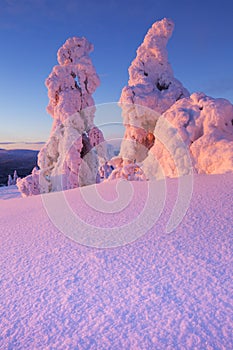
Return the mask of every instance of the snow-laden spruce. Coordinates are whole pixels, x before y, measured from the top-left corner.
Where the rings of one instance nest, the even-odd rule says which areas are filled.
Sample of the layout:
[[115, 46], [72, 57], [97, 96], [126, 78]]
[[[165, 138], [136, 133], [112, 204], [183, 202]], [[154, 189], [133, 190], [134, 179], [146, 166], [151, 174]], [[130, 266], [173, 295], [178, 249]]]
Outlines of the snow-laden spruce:
[[47, 110], [54, 119], [52, 130], [49, 139], [38, 155], [38, 165], [40, 170], [34, 169], [31, 175], [23, 179], [18, 180], [17, 185], [24, 196], [78, 187], [95, 183], [99, 165], [98, 158], [98, 154], [104, 164], [106, 160], [106, 153], [103, 134], [94, 124], [95, 107], [92, 95], [101, 82], [90, 59], [89, 54], [93, 49], [93, 45], [84, 38], [73, 37], [67, 40], [63, 46], [58, 50], [57, 56], [59, 65], [55, 66], [46, 81], [46, 85], [48, 89], [49, 104]]
[[10, 186], [15, 186], [17, 182], [18, 176], [17, 171], [15, 170], [13, 175], [13, 179], [10, 173], [8, 176], [8, 180], [7, 185]]
[[[112, 160], [112, 164], [118, 167], [119, 172], [118, 176], [121, 176], [122, 167], [135, 161], [140, 162], [146, 158], [148, 151], [152, 146], [154, 142], [154, 138], [153, 134], [156, 123], [161, 113], [165, 111], [178, 100], [189, 95], [188, 91], [184, 87], [174, 76], [170, 63], [168, 61], [168, 56], [166, 46], [175, 26], [172, 21], [165, 18], [162, 20], [154, 23], [146, 35], [142, 44], [137, 50], [137, 55], [129, 68], [129, 78], [128, 85], [123, 88], [119, 103], [122, 109], [123, 118], [126, 129], [119, 156]], [[116, 171], [113, 176], [117, 175]]]
[[126, 129], [119, 156], [112, 159], [112, 162], [116, 167], [109, 179], [120, 177], [132, 180], [138, 180], [168, 177], [177, 177], [195, 172], [199, 173], [214, 174], [233, 172], [233, 105], [225, 99], [216, 99], [209, 97], [202, 93], [194, 93], [190, 97], [187, 91], [173, 76], [171, 68], [167, 60], [166, 44], [173, 30], [173, 22], [164, 18], [162, 21], [156, 22], [148, 32], [143, 43], [137, 51], [137, 56], [129, 69], [130, 78], [129, 85], [123, 89], [120, 101], [122, 107], [124, 122]]
[[[1, 324], [0, 349], [33, 349], [93, 349], [170, 350], [179, 349], [232, 350], [232, 243], [233, 174], [207, 176], [194, 176], [195, 185], [188, 211], [183, 211], [183, 221], [168, 235], [165, 229], [174, 206], [180, 196], [177, 192], [178, 182], [168, 178], [166, 199], [162, 206], [162, 216], [156, 214], [164, 197], [164, 181], [158, 181], [156, 186], [149, 187], [142, 183], [133, 183], [126, 192], [133, 193], [126, 198], [124, 192], [116, 190], [116, 182], [103, 182], [98, 187], [99, 202], [93, 207], [86, 199], [81, 189], [68, 190], [65, 206], [58, 192], [45, 197], [56, 211], [54, 216], [48, 216], [41, 198], [32, 198], [3, 200], [14, 196], [14, 187], [0, 187], [0, 206], [1, 248], [0, 255], [1, 277], [0, 299], [2, 316]], [[106, 242], [120, 242], [127, 244], [126, 237], [135, 237], [135, 242], [114, 249], [90, 248], [73, 240], [80, 238], [88, 243], [98, 242], [98, 234], [94, 234], [94, 228], [106, 230]], [[145, 209], [150, 191], [154, 188], [154, 202], [151, 206], [155, 224], [148, 230]], [[88, 186], [88, 198], [97, 198], [96, 186]], [[65, 224], [63, 234], [57, 231], [63, 220]], [[102, 211], [107, 201], [110, 211]], [[120, 235], [118, 230], [125, 228], [128, 232]], [[136, 239], [143, 227], [145, 234]], [[120, 210], [113, 210], [118, 202]], [[72, 240], [66, 238], [70, 231]], [[76, 220], [68, 220], [71, 215]], [[57, 220], [58, 226], [53, 223]]]

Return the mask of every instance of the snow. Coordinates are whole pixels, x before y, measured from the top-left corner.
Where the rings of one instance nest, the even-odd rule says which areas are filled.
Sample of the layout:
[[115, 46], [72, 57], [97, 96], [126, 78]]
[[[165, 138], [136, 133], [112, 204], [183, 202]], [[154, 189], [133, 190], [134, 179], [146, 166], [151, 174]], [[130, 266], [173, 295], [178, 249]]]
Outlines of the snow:
[[136, 57], [131, 64], [129, 68], [129, 78], [128, 85], [123, 88], [119, 103], [122, 109], [122, 113], [124, 124], [126, 128], [125, 134], [121, 146], [119, 158], [123, 159], [123, 166], [129, 162], [141, 162], [146, 158], [148, 151], [154, 142], [153, 134], [156, 123], [161, 113], [163, 113], [178, 100], [189, 95], [189, 93], [183, 86], [174, 76], [171, 66], [168, 60], [167, 48], [166, 47], [174, 28], [174, 23], [165, 17], [163, 20], [155, 22], [149, 30], [145, 37], [143, 43], [138, 47]]
[[9, 186], [4, 186], [0, 187], [0, 200], [4, 200], [16, 198], [21, 197], [21, 194], [18, 189], [16, 185], [13, 185]]
[[[1, 201], [0, 221], [1, 233], [1, 248], [0, 261], [1, 265], [0, 314], [1, 326], [0, 349], [151, 349], [214, 349], [231, 349], [233, 344], [232, 303], [232, 236], [233, 174], [221, 175], [194, 175], [194, 186], [192, 198], [188, 209], [180, 225], [170, 233], [165, 230], [179, 191], [178, 186], [180, 179], [167, 179], [165, 183], [161, 181], [155, 181], [157, 191], [152, 203], [156, 211], [166, 186], [166, 199], [160, 218], [134, 242], [116, 248], [102, 249], [84, 246], [66, 236], [58, 230], [50, 219], [46, 199], [56, 204], [58, 212], [62, 209], [59, 192], [24, 198], [19, 198]], [[112, 228], [132, 223], [142, 213], [147, 201], [146, 189], [150, 182], [122, 182], [124, 188], [125, 184], [132, 186], [132, 197], [122, 196], [123, 207], [121, 211], [116, 204], [119, 196], [127, 192], [123, 189], [117, 192], [118, 180], [63, 192], [65, 199], [75, 215], [80, 217], [85, 224], [99, 228], [107, 227], [111, 233]], [[97, 201], [92, 208], [87, 199], [95, 198], [98, 193], [109, 207], [115, 206], [113, 211], [98, 212]], [[78, 225], [74, 237], [78, 238], [80, 229]], [[63, 217], [68, 228], [72, 225]]]
[[[231, 350], [233, 342], [232, 299], [233, 286], [231, 280], [232, 270], [233, 142], [233, 106], [228, 100], [214, 99], [199, 92], [191, 95], [174, 76], [168, 60], [166, 46], [174, 27], [172, 20], [164, 19], [153, 24], [137, 52], [137, 56], [130, 66], [128, 86], [123, 89], [120, 101], [126, 129], [119, 156], [107, 162], [112, 152], [104, 140], [102, 132], [94, 125], [95, 106], [92, 95], [100, 83], [89, 56], [94, 47], [84, 38], [69, 38], [58, 52], [58, 63], [46, 81], [49, 98], [48, 112], [55, 118], [50, 137], [38, 155], [40, 170], [34, 168], [31, 175], [17, 181], [21, 194], [14, 185], [0, 188], [1, 209], [0, 214], [1, 239], [0, 252], [1, 273], [0, 304], [0, 349], [141, 349], [185, 349]], [[101, 164], [102, 183], [96, 185], [98, 168]], [[20, 198], [24, 196], [39, 195], [27, 198]], [[111, 164], [117, 167], [112, 172]]]

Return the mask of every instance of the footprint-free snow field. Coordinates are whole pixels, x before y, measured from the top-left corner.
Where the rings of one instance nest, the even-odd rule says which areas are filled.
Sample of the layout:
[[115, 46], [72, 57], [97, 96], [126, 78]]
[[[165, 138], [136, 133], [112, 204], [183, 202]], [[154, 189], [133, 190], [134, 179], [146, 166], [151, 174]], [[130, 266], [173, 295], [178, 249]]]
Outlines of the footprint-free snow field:
[[[177, 195], [177, 179], [167, 180], [167, 198], [160, 217], [154, 225], [135, 241], [120, 247], [103, 249], [81, 245], [58, 230], [48, 216], [40, 195], [29, 198], [19, 198], [0, 201], [1, 253], [0, 257], [1, 269], [0, 306], [0, 348], [19, 350], [54, 349], [58, 350], [71, 349], [134, 349], [150, 349], [169, 350], [175, 349], [228, 350], [233, 349], [233, 332], [232, 239], [233, 177], [231, 173], [223, 175], [199, 175], [194, 177], [194, 189], [189, 207], [182, 221], [174, 231], [167, 233], [165, 228]], [[133, 217], [138, 215], [143, 201], [144, 182], [134, 183], [134, 195], [128, 207], [121, 213], [98, 214], [82, 200], [79, 189], [67, 191], [67, 199], [73, 209], [85, 221], [100, 227], [113, 227], [128, 221], [130, 211]], [[103, 183], [98, 185], [99, 192], [108, 196], [115, 183]], [[56, 203], [57, 193], [47, 194]]]

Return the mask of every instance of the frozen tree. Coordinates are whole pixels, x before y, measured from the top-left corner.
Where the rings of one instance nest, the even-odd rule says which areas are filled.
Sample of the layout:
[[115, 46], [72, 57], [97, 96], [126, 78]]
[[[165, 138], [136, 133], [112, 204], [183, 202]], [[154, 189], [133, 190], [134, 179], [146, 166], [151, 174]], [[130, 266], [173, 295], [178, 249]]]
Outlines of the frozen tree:
[[[95, 107], [92, 95], [100, 83], [99, 78], [88, 54], [93, 50], [93, 45], [88, 42], [86, 38], [82, 38], [74, 37], [67, 40], [63, 46], [58, 50], [57, 56], [59, 65], [55, 66], [46, 81], [46, 85], [48, 89], [49, 104], [47, 110], [54, 119], [51, 133], [49, 139], [38, 155], [38, 163], [40, 170], [22, 180], [18, 181], [18, 185], [25, 195], [35, 194], [31, 190], [26, 188], [31, 186], [33, 176], [39, 178], [38, 188], [38, 192], [42, 193], [64, 189], [69, 189], [95, 183], [98, 170], [98, 155], [103, 163], [106, 161], [106, 153], [103, 134], [94, 124]], [[33, 185], [37, 183], [37, 179]]]
[[13, 184], [16, 185], [18, 177], [17, 171], [15, 169], [13, 177]]
[[156, 22], [148, 32], [142, 44], [137, 51], [137, 56], [129, 68], [129, 85], [123, 89], [120, 102], [123, 112], [124, 122], [126, 129], [119, 156], [114, 158], [109, 162], [116, 167], [109, 178], [123, 177], [130, 180], [144, 179], [138, 169], [139, 165], [146, 179], [160, 178], [164, 176], [175, 177], [189, 174], [193, 171], [210, 174], [233, 171], [233, 105], [225, 99], [214, 99], [201, 93], [194, 93], [189, 98], [189, 93], [183, 87], [181, 83], [174, 78], [171, 67], [167, 59], [166, 44], [172, 33], [174, 25], [171, 20], [163, 19], [162, 21]]
[[24, 198], [25, 197], [40, 194], [39, 179], [39, 172], [37, 167], [35, 167], [32, 171], [32, 173], [25, 178], [21, 179], [22, 178], [18, 178], [16, 183], [18, 188]]
[[229, 172], [233, 172], [233, 105], [228, 101], [222, 98], [216, 99], [209, 97], [202, 93], [194, 93], [190, 97], [178, 101], [168, 110], [164, 114], [156, 125], [154, 133], [156, 140], [146, 159], [143, 163], [142, 168], [147, 178], [159, 178], [164, 175], [171, 177], [176, 177], [190, 173], [190, 164], [188, 157], [189, 155], [194, 169], [197, 173], [216, 174]]
[[18, 177], [17, 171], [15, 170], [13, 175], [13, 179], [12, 177], [9, 173], [8, 177], [8, 186], [15, 185], [16, 185]]
[[161, 113], [163, 113], [178, 100], [189, 95], [188, 91], [184, 88], [180, 82], [174, 77], [172, 69], [168, 61], [166, 45], [173, 32], [174, 25], [172, 21], [165, 18], [162, 20], [154, 23], [146, 35], [142, 44], [137, 50], [137, 55], [129, 68], [129, 77], [128, 86], [123, 88], [119, 103], [122, 109], [123, 118], [126, 129], [119, 156], [115, 158], [111, 161], [114, 166], [119, 168], [119, 172], [123, 166], [135, 162], [141, 162], [146, 158], [148, 151], [154, 144], [154, 136], [153, 134], [156, 123]]
[[9, 173], [8, 178], [7, 186], [8, 185], [9, 186], [13, 185], [13, 180], [11, 175]]

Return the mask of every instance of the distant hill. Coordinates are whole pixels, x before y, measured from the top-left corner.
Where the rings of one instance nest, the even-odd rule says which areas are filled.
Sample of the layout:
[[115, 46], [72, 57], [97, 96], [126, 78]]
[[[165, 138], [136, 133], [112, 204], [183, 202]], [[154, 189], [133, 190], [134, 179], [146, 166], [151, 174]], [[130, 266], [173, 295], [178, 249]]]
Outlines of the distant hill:
[[14, 175], [13, 174], [14, 170], [18, 170], [17, 171], [19, 177], [24, 177], [30, 174], [32, 170], [37, 164], [37, 156], [39, 151], [31, 150], [24, 150], [20, 149], [16, 150], [10, 150], [0, 149], [0, 186], [8, 184], [7, 183], [8, 178], [8, 174]]

